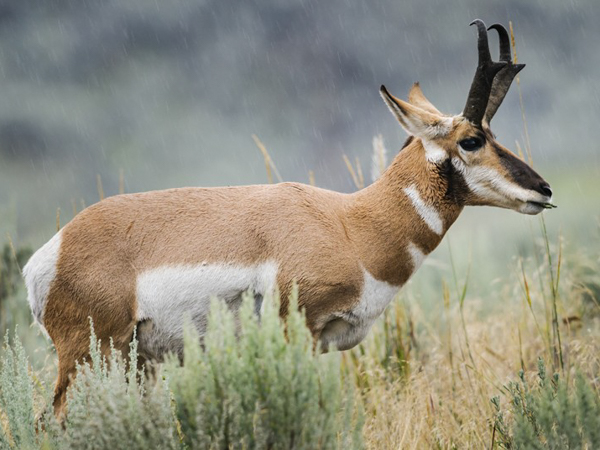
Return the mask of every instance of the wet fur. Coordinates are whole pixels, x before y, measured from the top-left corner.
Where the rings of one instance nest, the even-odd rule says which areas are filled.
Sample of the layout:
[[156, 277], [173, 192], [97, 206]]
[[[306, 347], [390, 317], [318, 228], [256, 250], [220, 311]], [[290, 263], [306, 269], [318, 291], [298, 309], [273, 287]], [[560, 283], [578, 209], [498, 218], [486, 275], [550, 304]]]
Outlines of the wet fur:
[[[42, 314], [40, 319], [56, 347], [60, 366], [53, 404], [58, 415], [64, 408], [66, 390], [77, 363], [88, 356], [90, 316], [105, 352], [112, 338], [115, 347], [126, 355], [135, 329], [139, 327], [142, 347], [147, 346], [147, 357], [160, 358], [165, 351], [180, 351], [180, 322], [160, 321], [161, 307], [148, 314], [153, 292], [161, 292], [161, 285], [140, 292], [139, 279], [148, 273], [171, 273], [155, 282], [170, 284], [157, 301], [178, 320], [189, 309], [200, 332], [205, 325], [206, 299], [213, 295], [224, 295], [231, 304], [237, 304], [240, 293], [252, 288], [261, 302], [266, 290], [256, 281], [264, 275], [260, 268], [268, 267], [281, 296], [281, 314], [286, 315], [292, 285], [299, 284], [299, 306], [305, 310], [308, 325], [316, 341], [320, 339], [325, 347], [351, 348], [365, 336], [371, 324], [429, 253], [434, 250], [465, 205], [487, 204], [518, 209], [516, 198], [497, 199], [504, 191], [489, 197], [472, 188], [483, 180], [469, 178], [482, 167], [495, 175], [489, 186], [517, 186], [530, 200], [547, 198], [538, 191], [544, 181], [494, 141], [490, 131], [475, 126], [460, 116], [442, 116], [423, 96], [420, 88], [411, 95], [416, 106], [387, 95], [386, 104], [412, 135], [378, 181], [355, 194], [343, 194], [297, 183], [219, 188], [184, 188], [111, 197], [84, 210], [63, 228], [57, 254], [36, 253], [24, 271], [31, 301]], [[458, 141], [477, 133], [485, 133], [486, 143], [481, 151], [466, 153], [459, 148]], [[189, 307], [187, 296], [171, 296], [169, 288], [199, 292]], [[443, 152], [431, 158], [431, 148], [423, 143], [432, 143]], [[42, 279], [48, 282], [47, 296], [38, 288]], [[207, 275], [206, 282], [194, 286], [195, 279]], [[418, 192], [418, 201], [406, 194]], [[47, 280], [54, 263], [54, 278]]]

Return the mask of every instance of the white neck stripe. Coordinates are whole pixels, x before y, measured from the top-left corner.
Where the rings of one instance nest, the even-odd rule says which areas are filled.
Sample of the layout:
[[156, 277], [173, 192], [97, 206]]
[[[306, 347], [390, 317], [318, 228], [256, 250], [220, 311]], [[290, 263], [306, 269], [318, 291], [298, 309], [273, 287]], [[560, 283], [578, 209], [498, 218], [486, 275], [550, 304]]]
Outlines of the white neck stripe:
[[432, 231], [439, 235], [441, 235], [443, 231], [443, 223], [436, 209], [428, 205], [424, 202], [415, 186], [414, 185], [404, 189], [404, 193], [409, 197], [418, 214]]

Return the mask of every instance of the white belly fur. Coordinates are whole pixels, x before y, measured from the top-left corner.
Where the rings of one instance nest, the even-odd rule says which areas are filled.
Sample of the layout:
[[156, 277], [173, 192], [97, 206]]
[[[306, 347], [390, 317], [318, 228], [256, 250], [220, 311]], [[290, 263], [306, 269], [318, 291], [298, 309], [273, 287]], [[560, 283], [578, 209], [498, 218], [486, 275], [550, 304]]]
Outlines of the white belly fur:
[[183, 348], [183, 325], [186, 318], [190, 318], [202, 336], [206, 328], [207, 315], [209, 311], [211, 298], [217, 297], [227, 302], [234, 311], [239, 307], [242, 293], [251, 290], [257, 298], [261, 298], [275, 287], [277, 271], [277, 265], [271, 261], [254, 266], [242, 266], [222, 264], [209, 264], [161, 267], [139, 274], [137, 281], [137, 319], [141, 324], [138, 330], [139, 348], [140, 354], [148, 358], [161, 359], [165, 353], [170, 352], [181, 355]]

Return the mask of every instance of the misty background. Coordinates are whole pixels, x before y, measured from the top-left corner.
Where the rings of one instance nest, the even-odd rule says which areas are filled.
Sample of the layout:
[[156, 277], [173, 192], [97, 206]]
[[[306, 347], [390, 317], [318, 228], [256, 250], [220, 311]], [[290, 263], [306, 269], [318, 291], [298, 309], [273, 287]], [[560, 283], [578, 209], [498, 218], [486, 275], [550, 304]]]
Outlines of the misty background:
[[[126, 193], [183, 186], [239, 185], [266, 182], [264, 161], [250, 135], [256, 134], [269, 151], [284, 180], [308, 182], [308, 171], [314, 171], [317, 186], [349, 192], [355, 189], [341, 156], [359, 157], [368, 180], [373, 135], [382, 134], [391, 160], [407, 137], [379, 98], [378, 87], [384, 83], [394, 95], [405, 99], [412, 82], [419, 81], [427, 97], [444, 113], [461, 112], [477, 64], [476, 30], [468, 24], [475, 18], [514, 26], [519, 61], [528, 64], [520, 78], [535, 168], [551, 183], [559, 209], [546, 213], [549, 228], [573, 240], [598, 239], [600, 170], [599, 141], [600, 8], [596, 0], [551, 0], [484, 2], [477, 0], [442, 1], [258, 0], [171, 0], [167, 1], [2, 0], [0, 6], [0, 231], [17, 243], [37, 248], [55, 232], [58, 207], [62, 225], [72, 218], [74, 210], [98, 201], [97, 176], [101, 177], [105, 195], [117, 194], [121, 172]], [[534, 219], [491, 208], [469, 208], [450, 233], [455, 248], [468, 245], [480, 252], [495, 244], [501, 268], [510, 263], [510, 256], [523, 252], [538, 226]], [[499, 141], [512, 150], [526, 142], [516, 82], [492, 123]], [[497, 58], [497, 37], [489, 33], [493, 58]], [[470, 254], [476, 265], [490, 265]], [[513, 237], [509, 244], [503, 241], [505, 234]]]

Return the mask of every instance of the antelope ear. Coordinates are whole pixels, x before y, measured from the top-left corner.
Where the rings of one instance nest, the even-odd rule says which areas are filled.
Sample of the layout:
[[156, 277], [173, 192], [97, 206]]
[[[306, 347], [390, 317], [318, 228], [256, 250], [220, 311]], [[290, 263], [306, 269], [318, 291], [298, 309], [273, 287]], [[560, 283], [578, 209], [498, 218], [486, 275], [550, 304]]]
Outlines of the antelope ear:
[[380, 89], [380, 93], [384, 101], [390, 110], [398, 120], [408, 134], [427, 140], [438, 138], [445, 136], [450, 132], [452, 122], [452, 118], [432, 113], [392, 96], [382, 84]]
[[441, 116], [442, 114], [425, 96], [421, 90], [419, 82], [415, 82], [411, 88], [409, 92], [408, 101], [413, 105], [433, 114], [439, 115]]

